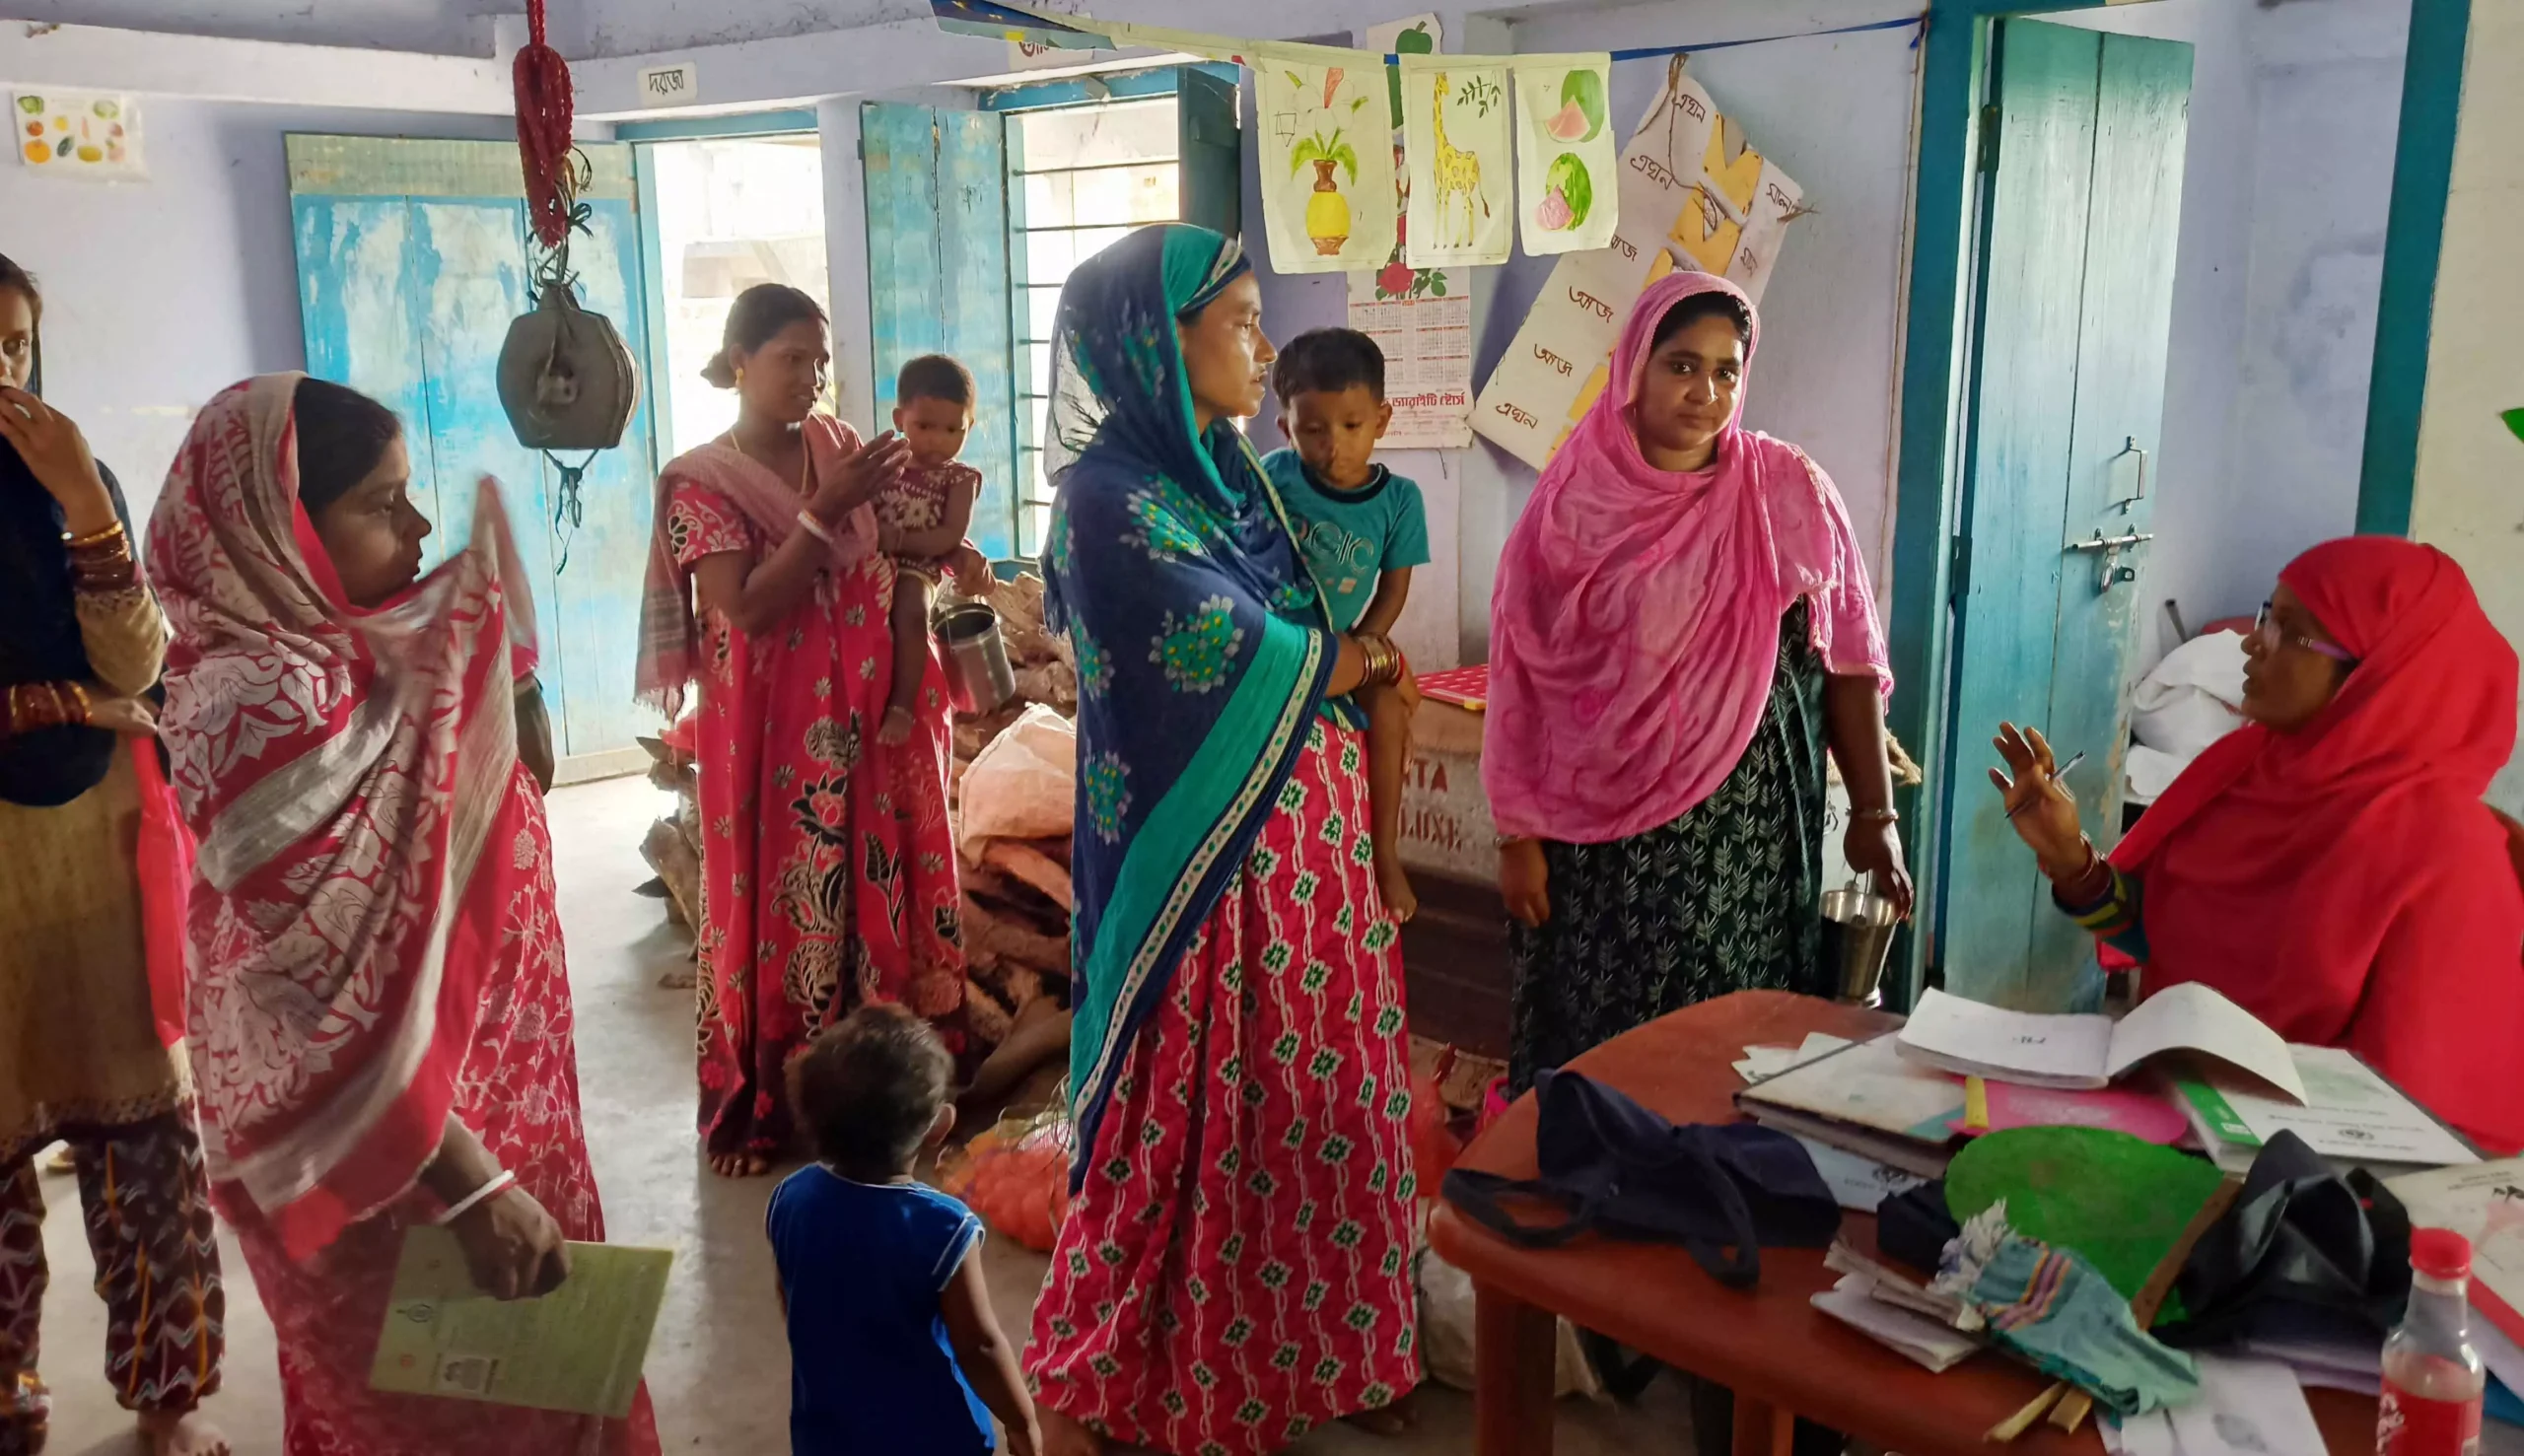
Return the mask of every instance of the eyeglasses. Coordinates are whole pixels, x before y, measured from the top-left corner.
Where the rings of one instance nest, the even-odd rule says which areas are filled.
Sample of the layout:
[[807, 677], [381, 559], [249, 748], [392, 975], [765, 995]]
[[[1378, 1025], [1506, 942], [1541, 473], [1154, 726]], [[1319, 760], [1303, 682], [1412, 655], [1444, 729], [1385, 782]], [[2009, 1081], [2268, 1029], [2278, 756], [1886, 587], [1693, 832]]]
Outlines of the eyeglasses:
[[2254, 634], [2272, 648], [2296, 647], [2345, 664], [2355, 665], [2358, 659], [2353, 654], [2334, 644], [2323, 642], [2304, 636], [2283, 633], [2274, 613], [2272, 601], [2264, 601], [2255, 618]]

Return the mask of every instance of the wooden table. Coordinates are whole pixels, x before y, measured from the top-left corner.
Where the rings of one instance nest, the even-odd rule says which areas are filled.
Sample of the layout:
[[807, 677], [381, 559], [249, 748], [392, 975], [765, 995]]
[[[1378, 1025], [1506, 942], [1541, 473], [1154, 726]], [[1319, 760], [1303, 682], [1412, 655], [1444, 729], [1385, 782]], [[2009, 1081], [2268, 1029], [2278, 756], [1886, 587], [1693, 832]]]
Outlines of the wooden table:
[[[1552, 1447], [1555, 1316], [1563, 1316], [1674, 1366], [1735, 1390], [1734, 1456], [1788, 1456], [1794, 1415], [1808, 1418], [1905, 1456], [1983, 1456], [2001, 1449], [2026, 1456], [2099, 1452], [2102, 1444], [2091, 1421], [2073, 1436], [2043, 1424], [2008, 1448], [1984, 1445], [1983, 1433], [2044, 1389], [2046, 1381], [2024, 1366], [1989, 1352], [1937, 1376], [1810, 1307], [1809, 1296], [1837, 1283], [1818, 1250], [1765, 1249], [1758, 1287], [1734, 1291], [1710, 1279], [1681, 1248], [1592, 1239], [1553, 1252], [1520, 1250], [1441, 1204], [1430, 1229], [1435, 1251], [1469, 1275], [1476, 1287], [1477, 1456], [1547, 1456]], [[1748, 1044], [1797, 1045], [1813, 1030], [1858, 1038], [1898, 1025], [1896, 1016], [1782, 993], [1736, 994], [1678, 1012], [1608, 1043], [1571, 1064], [1677, 1123], [1732, 1121], [1740, 1079], [1730, 1067]], [[1521, 1178], [1534, 1177], [1535, 1104], [1527, 1095], [1467, 1148], [1460, 1165]], [[2368, 1456], [2374, 1447], [2375, 1401], [2332, 1390], [2307, 1392], [2331, 1456]], [[1872, 1252], [1875, 1218], [1853, 1213], [1844, 1214], [1843, 1236]]]

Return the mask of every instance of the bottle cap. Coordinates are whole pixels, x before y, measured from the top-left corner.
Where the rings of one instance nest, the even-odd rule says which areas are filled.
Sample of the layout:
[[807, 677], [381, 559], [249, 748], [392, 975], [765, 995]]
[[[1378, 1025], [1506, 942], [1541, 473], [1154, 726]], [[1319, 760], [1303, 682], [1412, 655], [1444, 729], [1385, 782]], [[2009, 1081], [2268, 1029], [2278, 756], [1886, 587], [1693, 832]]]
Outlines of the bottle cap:
[[2419, 1228], [2413, 1231], [2411, 1250], [2412, 1267], [2419, 1275], [2438, 1280], [2468, 1279], [2471, 1270], [2472, 1248], [2468, 1239], [2458, 1232], [2440, 1228]]

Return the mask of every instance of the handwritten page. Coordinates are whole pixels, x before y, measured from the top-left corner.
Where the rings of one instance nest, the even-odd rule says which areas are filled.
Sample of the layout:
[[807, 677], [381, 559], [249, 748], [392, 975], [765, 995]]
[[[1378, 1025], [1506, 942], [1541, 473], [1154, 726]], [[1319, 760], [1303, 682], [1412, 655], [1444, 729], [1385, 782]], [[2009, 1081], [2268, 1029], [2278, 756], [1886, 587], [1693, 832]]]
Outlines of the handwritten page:
[[2169, 1409], [2168, 1418], [2182, 1456], [2267, 1456], [2271, 1453], [2324, 1451], [2327, 1446], [2293, 1370], [2280, 1361], [2203, 1353], [2198, 1357], [2203, 1391], [2197, 1399]]
[[418, 1225], [407, 1231], [371, 1377], [372, 1388], [622, 1419], [628, 1415], [666, 1289], [672, 1256], [668, 1250], [572, 1242], [570, 1278], [549, 1296], [502, 1302], [477, 1288], [455, 1234], [445, 1229]]
[[2108, 1083], [2114, 1023], [2101, 1015], [2065, 1015], [2022, 1012], [1975, 1002], [1932, 989], [1925, 994], [1899, 1036], [1901, 1052], [1916, 1061], [1960, 1074], [1994, 1075], [2031, 1085], [2064, 1088], [2097, 1087]]
[[2305, 1087], [2285, 1042], [2276, 1032], [2220, 993], [2202, 983], [2174, 986], [2147, 999], [2113, 1029], [2106, 1075], [2116, 1078], [2148, 1058], [2171, 1051], [2196, 1051], [2214, 1056], [2279, 1089], [2298, 1105], [2305, 1101]]
[[2305, 1099], [2303, 1086], [2285, 1043], [2271, 1029], [2213, 989], [2194, 982], [2157, 994], [2118, 1023], [2096, 1014], [2040, 1014], [1993, 1006], [1930, 989], [1898, 1036], [1904, 1057], [1949, 1072], [2058, 1089], [2100, 1088], [2152, 1057], [2173, 1052], [2199, 1053], [2219, 1060], [2262, 1079], [2299, 1104]]

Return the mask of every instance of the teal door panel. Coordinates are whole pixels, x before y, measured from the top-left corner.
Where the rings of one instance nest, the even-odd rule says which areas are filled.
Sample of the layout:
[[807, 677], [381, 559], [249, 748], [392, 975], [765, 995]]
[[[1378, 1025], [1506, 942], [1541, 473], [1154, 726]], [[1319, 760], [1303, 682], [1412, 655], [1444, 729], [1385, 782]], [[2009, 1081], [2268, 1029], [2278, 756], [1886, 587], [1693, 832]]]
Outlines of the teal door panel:
[[415, 504], [435, 520], [444, 516], [438, 507], [419, 327], [405, 282], [417, 256], [408, 199], [400, 196], [299, 195], [292, 200], [307, 373], [321, 379], [344, 382], [357, 376], [362, 389], [393, 411], [400, 420], [414, 472], [411, 490]]
[[946, 339], [938, 249], [939, 204], [937, 161], [939, 112], [927, 107], [871, 103], [862, 107], [862, 146], [865, 169], [876, 421], [885, 428], [895, 403], [895, 376], [908, 359], [944, 350]]
[[[562, 489], [558, 471], [549, 460], [542, 461], [543, 517], [554, 549], [556, 611], [541, 635], [564, 671], [571, 712], [558, 751], [575, 756], [620, 749], [656, 728], [657, 715], [635, 702], [638, 607], [645, 586], [654, 513], [657, 466], [652, 453], [654, 409], [646, 388], [620, 448], [587, 456], [577, 451], [562, 455], [568, 465], [587, 458], [576, 524], [559, 519]], [[609, 197], [589, 203], [589, 232], [572, 246], [581, 304], [614, 321], [635, 360], [651, 359], [646, 313], [635, 302], [632, 282], [644, 276], [641, 232], [631, 201]]]
[[999, 114], [872, 103], [862, 106], [876, 408], [879, 426], [890, 422], [897, 374], [906, 360], [937, 352], [961, 362], [976, 381], [975, 425], [961, 459], [984, 476], [968, 537], [987, 555], [1001, 560], [1016, 554], [1018, 456], [1005, 118]]
[[[2103, 36], [2073, 420], [2057, 616], [2055, 671], [2045, 724], [2062, 753], [2087, 752], [2087, 763], [2072, 776], [2088, 835], [2107, 851], [2117, 841], [2123, 797], [2132, 654], [2143, 602], [2150, 600], [2143, 578], [2152, 512], [2152, 473], [2161, 427], [2192, 61], [2189, 45], [2114, 35]], [[2079, 964], [2091, 941], [2071, 922], [2041, 902], [2033, 918], [2031, 963], [2039, 968]], [[2134, 542], [2126, 550], [2094, 549], [2097, 540]]]
[[943, 320], [946, 351], [965, 365], [976, 381], [976, 419], [963, 458], [984, 476], [968, 536], [993, 561], [1016, 554], [1017, 484], [1013, 317], [1007, 303], [1012, 287], [1005, 118], [984, 112], [941, 112], [937, 163], [939, 201], [938, 240], [943, 295], [948, 302]]
[[1987, 738], [2000, 721], [2044, 724], [2054, 672], [2054, 618], [2062, 572], [2063, 509], [2076, 388], [2076, 358], [2100, 44], [2095, 33], [2052, 26], [2008, 26], [1997, 64], [1998, 171], [1988, 190], [1973, 463], [1963, 508], [1970, 558], [1958, 613], [1953, 721], [1959, 763], [1944, 777], [1956, 798], [1948, 814], [1951, 856], [1939, 951], [1949, 991], [1982, 999], [2010, 1000], [2031, 991], [2030, 936], [2041, 879], [1972, 762], [1988, 756]]
[[[633, 705], [631, 684], [656, 467], [645, 403], [619, 447], [591, 459], [579, 492], [580, 524], [555, 522], [561, 477], [544, 455], [520, 447], [496, 396], [496, 362], [511, 321], [530, 307], [526, 224], [513, 146], [494, 143], [293, 135], [289, 144], [303, 318], [310, 372], [379, 397], [402, 418], [413, 467], [412, 498], [435, 523], [425, 558], [434, 567], [466, 541], [480, 477], [499, 480], [536, 618], [540, 674], [559, 751], [574, 756], [630, 748], [654, 717]], [[590, 232], [575, 239], [571, 257], [583, 303], [613, 319], [637, 359], [646, 357], [644, 319], [634, 303], [641, 262], [630, 195], [628, 148], [591, 146]]]
[[1241, 142], [1237, 84], [1188, 65], [1178, 72], [1178, 136], [1180, 178], [1180, 219], [1231, 237], [1241, 234]]
[[[2134, 580], [2102, 586], [2103, 554], [2075, 543], [2144, 534], [2149, 502], [2133, 498], [2141, 451], [2151, 459], [2160, 424], [2191, 48], [2032, 22], [2004, 21], [1994, 44], [1983, 199], [1982, 260], [1956, 606], [1946, 855], [1937, 953], [1949, 991], [2002, 1004], [2057, 1009], [2091, 991], [2092, 944], [2060, 915], [1981, 770], [1995, 758], [1987, 740], [2001, 720], [2042, 728], [2062, 756], [2088, 755], [2071, 779], [2099, 843], [2117, 810], [2130, 649], [2140, 588]], [[2114, 554], [2114, 565], [2139, 565], [2144, 545]]]

